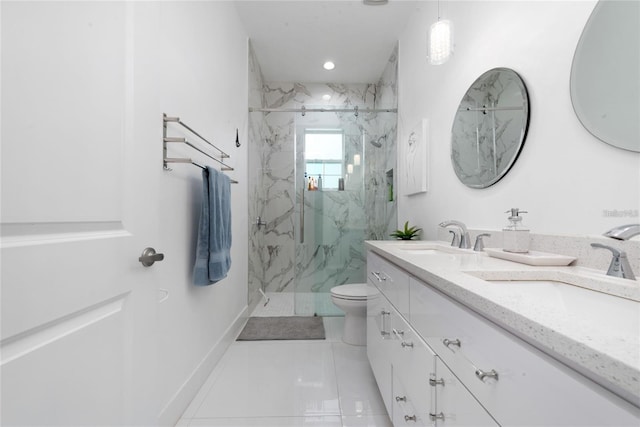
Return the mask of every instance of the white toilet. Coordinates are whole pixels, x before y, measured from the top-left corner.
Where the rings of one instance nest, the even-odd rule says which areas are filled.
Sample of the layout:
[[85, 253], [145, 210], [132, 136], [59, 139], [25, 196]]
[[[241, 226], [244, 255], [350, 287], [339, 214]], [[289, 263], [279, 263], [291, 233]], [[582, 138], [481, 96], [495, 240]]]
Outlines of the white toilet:
[[356, 284], [349, 284], [333, 287], [330, 292], [333, 303], [343, 311], [345, 312], [345, 316], [343, 336], [343, 341], [348, 344], [363, 346], [366, 345], [366, 324], [367, 300], [375, 296], [372, 288], [368, 288], [366, 284], [362, 283]]

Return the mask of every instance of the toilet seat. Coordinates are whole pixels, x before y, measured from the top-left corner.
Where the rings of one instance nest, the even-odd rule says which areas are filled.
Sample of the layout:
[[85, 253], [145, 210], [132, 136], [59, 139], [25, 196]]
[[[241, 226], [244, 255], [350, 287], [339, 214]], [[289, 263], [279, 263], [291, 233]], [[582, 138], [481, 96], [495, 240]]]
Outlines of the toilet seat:
[[330, 290], [331, 295], [336, 298], [344, 300], [357, 301], [366, 301], [372, 294], [366, 284], [362, 283], [352, 284], [342, 285], [334, 287]]

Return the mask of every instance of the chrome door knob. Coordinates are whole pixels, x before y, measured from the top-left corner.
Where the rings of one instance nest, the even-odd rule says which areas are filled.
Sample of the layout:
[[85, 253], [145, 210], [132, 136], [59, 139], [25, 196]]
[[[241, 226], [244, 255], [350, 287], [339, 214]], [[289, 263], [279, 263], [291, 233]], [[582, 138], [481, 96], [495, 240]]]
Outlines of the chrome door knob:
[[164, 258], [164, 254], [160, 253], [156, 253], [155, 249], [147, 246], [144, 250], [138, 260], [145, 267], [149, 267], [153, 265], [157, 261], [162, 261]]

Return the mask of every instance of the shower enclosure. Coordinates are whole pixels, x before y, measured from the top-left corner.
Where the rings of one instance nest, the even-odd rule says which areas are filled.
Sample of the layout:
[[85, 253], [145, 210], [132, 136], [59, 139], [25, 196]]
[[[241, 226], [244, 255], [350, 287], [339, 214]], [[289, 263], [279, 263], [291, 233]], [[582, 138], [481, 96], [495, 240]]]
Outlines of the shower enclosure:
[[[396, 114], [394, 110], [360, 111], [356, 108], [315, 108], [311, 106], [298, 109], [263, 109], [250, 114], [263, 114], [262, 118], [252, 117], [256, 124], [262, 123], [265, 144], [249, 152], [257, 157], [250, 170], [256, 175], [250, 179], [255, 188], [250, 207], [256, 214], [256, 223], [252, 227], [252, 253], [250, 257], [250, 276], [263, 291], [289, 293], [292, 297], [296, 315], [315, 315], [326, 316], [343, 314], [331, 302], [330, 289], [336, 285], [366, 282], [366, 259], [364, 241], [384, 239], [396, 225], [396, 206], [392, 191], [396, 144]], [[265, 225], [257, 226], [258, 215]]]
[[[396, 161], [398, 49], [394, 47], [377, 83], [313, 83], [265, 81], [253, 49], [249, 45], [249, 77], [248, 168], [249, 218], [248, 303], [250, 312], [257, 307], [272, 315], [336, 315], [343, 314], [331, 302], [330, 289], [337, 285], [366, 282], [364, 241], [387, 239], [397, 225], [394, 185]], [[266, 307], [258, 307], [269, 300], [261, 294], [266, 293], [271, 300]], [[288, 305], [296, 308], [280, 309]]]

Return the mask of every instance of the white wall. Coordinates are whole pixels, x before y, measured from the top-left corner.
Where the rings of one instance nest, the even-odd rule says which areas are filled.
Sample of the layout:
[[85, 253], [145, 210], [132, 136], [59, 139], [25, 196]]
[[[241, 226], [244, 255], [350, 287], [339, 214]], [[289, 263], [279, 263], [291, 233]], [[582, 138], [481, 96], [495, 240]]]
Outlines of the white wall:
[[[399, 145], [406, 139], [411, 126], [424, 117], [430, 120], [429, 193], [405, 197], [400, 188], [398, 224], [408, 220], [424, 228], [423, 239], [435, 238], [438, 223], [446, 219], [459, 219], [472, 228], [500, 229], [506, 224], [506, 210], [514, 206], [528, 211], [525, 222], [533, 232], [556, 234], [599, 234], [616, 225], [638, 221], [637, 217], [606, 218], [602, 210], [638, 210], [640, 202], [640, 155], [614, 148], [597, 140], [582, 127], [572, 108], [569, 91], [570, 70], [574, 51], [584, 26], [596, 1], [497, 1], [440, 1], [441, 17], [452, 20], [455, 26], [455, 54], [448, 63], [438, 66], [429, 65], [426, 60], [428, 27], [437, 19], [437, 2], [426, 2], [419, 6], [400, 38], [399, 85]], [[467, 188], [457, 179], [450, 162], [450, 134], [455, 112], [462, 97], [474, 80], [488, 69], [507, 66], [520, 74], [528, 88], [531, 114], [528, 135], [519, 159], [506, 177], [490, 188], [479, 190]]]

